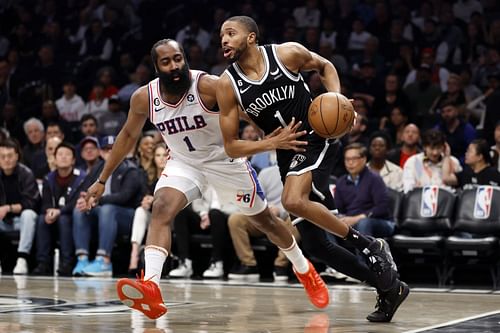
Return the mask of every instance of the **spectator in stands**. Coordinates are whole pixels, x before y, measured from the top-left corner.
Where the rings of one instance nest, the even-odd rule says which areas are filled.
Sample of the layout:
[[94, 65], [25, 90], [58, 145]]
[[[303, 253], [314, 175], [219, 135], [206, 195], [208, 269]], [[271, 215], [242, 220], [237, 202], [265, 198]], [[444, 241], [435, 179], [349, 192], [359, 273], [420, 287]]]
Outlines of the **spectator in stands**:
[[[441, 91], [448, 91], [448, 85], [449, 71], [445, 68], [438, 64], [436, 64], [435, 53], [432, 48], [423, 48], [421, 52], [420, 64], [420, 68], [424, 67], [428, 69], [430, 73], [430, 81], [434, 84], [438, 85]], [[408, 75], [405, 80], [404, 87], [406, 88], [412, 83], [419, 82], [418, 75], [418, 70], [412, 70]]]
[[357, 119], [350, 132], [342, 138], [342, 142], [346, 145], [356, 142], [363, 144], [365, 147], [368, 146], [369, 136], [367, 132], [368, 126], [368, 121], [367, 117], [360, 114], [358, 114]]
[[37, 154], [34, 159], [33, 173], [38, 182], [42, 182], [45, 177], [50, 172], [56, 169], [55, 158], [54, 154], [57, 147], [62, 141], [60, 137], [56, 136], [46, 139], [44, 154]]
[[476, 137], [476, 131], [470, 123], [461, 119], [459, 115], [459, 107], [460, 106], [451, 101], [442, 104], [441, 111], [441, 116], [442, 120], [437, 124], [436, 129], [444, 133], [447, 141], [451, 148], [451, 154], [457, 158], [462, 164], [465, 156], [465, 152], [468, 146]]
[[360, 77], [353, 81], [353, 97], [357, 99], [362, 99], [366, 102], [368, 106], [372, 106], [374, 102], [375, 97], [378, 93], [380, 89], [380, 83], [376, 75], [375, 64], [370, 60], [365, 60], [360, 66]]
[[403, 168], [408, 158], [420, 152], [419, 143], [420, 145], [420, 131], [418, 127], [414, 124], [409, 124], [405, 126], [402, 136], [402, 145], [390, 151], [388, 155], [388, 160]]
[[134, 73], [130, 74], [130, 82], [121, 87], [117, 94], [120, 100], [124, 105], [128, 106], [131, 97], [134, 91], [140, 87], [148, 82], [151, 76], [151, 71], [147, 65], [140, 63], [136, 68]]
[[23, 126], [28, 142], [24, 145], [22, 154], [24, 163], [28, 168], [32, 169], [34, 156], [39, 152], [44, 152], [44, 144], [45, 128], [43, 124], [39, 119], [35, 118], [31, 118], [24, 122]]
[[[99, 69], [97, 73], [97, 81], [103, 85], [104, 89], [103, 93], [104, 97], [109, 98], [114, 95], [118, 94], [118, 88], [114, 85], [114, 81], [115, 71], [112, 67], [106, 66]], [[96, 100], [95, 91], [91, 91], [89, 98], [89, 100]]]
[[476, 127], [478, 130], [487, 129], [486, 138], [490, 133], [491, 135], [492, 125], [489, 121], [495, 121], [495, 114], [489, 114], [488, 119], [488, 123], [486, 123], [487, 108], [490, 98], [495, 91], [499, 88], [500, 84], [500, 72], [493, 72], [488, 74], [488, 82], [489, 86], [484, 93], [480, 92], [480, 95], [473, 100], [470, 101], [467, 105], [467, 109], [471, 114], [472, 121], [476, 121], [478, 123]]
[[308, 27], [318, 28], [320, 25], [321, 13], [318, 7], [318, 0], [307, 0], [303, 6], [296, 7], [293, 11], [292, 15], [297, 23], [297, 27], [301, 29], [310, 28]]
[[[264, 233], [255, 228], [250, 222], [247, 216], [237, 212], [230, 215], [228, 220], [228, 224], [231, 237], [237, 255], [240, 262], [240, 266], [232, 270], [227, 277], [230, 279], [250, 279], [259, 277], [259, 272], [256, 259], [251, 246], [250, 237], [263, 237]], [[267, 199], [272, 214], [278, 216], [284, 220], [296, 239], [300, 236], [296, 228], [292, 226], [288, 214], [281, 204], [281, 195], [283, 187], [278, 166], [274, 165], [261, 170], [258, 177]], [[274, 261], [274, 277], [275, 281], [282, 281], [288, 279], [288, 271], [289, 261], [280, 250]]]
[[337, 180], [335, 191], [335, 204], [342, 217], [341, 220], [345, 223], [352, 226], [362, 233], [375, 237], [388, 237], [392, 235], [394, 231], [394, 226], [389, 205], [389, 199], [386, 186], [381, 177], [377, 174], [372, 172], [367, 166], [367, 151], [366, 147], [359, 143], [354, 143], [345, 147], [344, 152], [344, 162], [348, 173]]
[[154, 161], [154, 152], [155, 142], [153, 136], [148, 134], [144, 134], [138, 142], [135, 153], [135, 162], [142, 171], [146, 174], [147, 178], [147, 186], [151, 186], [152, 183], [156, 181], [157, 174], [157, 170]]
[[88, 101], [85, 107], [85, 112], [92, 114], [99, 120], [100, 118], [108, 109], [109, 98], [105, 96], [105, 87], [103, 83], [99, 82], [95, 82], [93, 86], [91, 94], [93, 95], [93, 99]]
[[[106, 182], [105, 187], [105, 192], [98, 205], [89, 211], [84, 211], [85, 203], [83, 196], [79, 198], [73, 211], [73, 234], [78, 262], [72, 273], [76, 276], [112, 276], [111, 254], [117, 235], [129, 233], [131, 226], [135, 208], [139, 205], [143, 196], [140, 173], [136, 165], [129, 160], [125, 159]], [[92, 223], [97, 223], [99, 231], [98, 247], [95, 260], [90, 263], [88, 259], [91, 236]], [[109, 136], [102, 139], [100, 155], [106, 161], [116, 137]], [[100, 167], [94, 167], [86, 178], [83, 187], [96, 180], [102, 168], [103, 163], [100, 163]]]
[[404, 90], [408, 97], [410, 102], [412, 119], [420, 128], [428, 128], [435, 123], [430, 116], [430, 109], [433, 103], [436, 99], [440, 95], [441, 91], [438, 85], [431, 82], [432, 75], [430, 65], [423, 63], [420, 66], [416, 72], [416, 80], [406, 86]]
[[365, 30], [364, 22], [359, 18], [355, 18], [352, 24], [352, 30], [349, 36], [347, 48], [351, 55], [361, 54], [367, 42], [372, 35]]
[[458, 106], [462, 106], [468, 103], [465, 97], [465, 94], [463, 89], [461, 77], [454, 73], [450, 73], [448, 80], [448, 90], [442, 92], [440, 96], [434, 101], [432, 108], [432, 113], [437, 114], [441, 113], [444, 104], [452, 103]]
[[37, 249], [36, 253], [38, 266], [34, 269], [33, 274], [38, 275], [51, 275], [52, 272], [51, 257], [55, 235], [58, 234], [61, 262], [60, 260], [58, 272], [60, 276], [71, 276], [73, 267], [74, 247], [72, 228], [72, 213], [78, 197], [78, 189], [86, 174], [75, 168], [76, 156], [74, 147], [66, 142], [62, 142], [56, 147], [55, 154], [55, 160], [56, 170], [50, 172], [44, 180], [42, 198], [41, 213], [38, 218], [37, 224], [36, 239]]
[[56, 100], [56, 106], [59, 112], [60, 116], [64, 119], [69, 122], [78, 122], [82, 116], [86, 112], [84, 100], [77, 94], [75, 81], [70, 78], [63, 81], [63, 96]]
[[83, 115], [80, 122], [81, 122], [80, 130], [83, 137], [90, 136], [98, 137], [98, 124], [97, 120], [94, 115], [90, 114], [87, 114]]
[[385, 132], [389, 135], [391, 142], [397, 145], [402, 144], [404, 130], [408, 124], [408, 119], [409, 117], [407, 111], [403, 107], [399, 106], [394, 106], [390, 112], [389, 118], [384, 117], [380, 120], [379, 129]]
[[379, 47], [379, 39], [374, 36], [370, 36], [367, 40], [364, 46], [362, 53], [355, 54], [351, 58], [351, 62], [354, 73], [355, 76], [359, 76], [359, 72], [364, 63], [372, 63], [375, 69], [376, 76], [378, 77], [384, 73], [386, 64], [384, 57], [381, 53]]
[[486, 140], [482, 139], [476, 139], [471, 142], [468, 147], [465, 156], [465, 162], [466, 166], [461, 172], [452, 172], [453, 169], [450, 165], [450, 149], [445, 150], [445, 155], [443, 165], [443, 182], [447, 185], [462, 188], [466, 185], [481, 185], [500, 186], [500, 174], [496, 167], [497, 154], [493, 154], [491, 149]]
[[210, 38], [210, 34], [200, 26], [199, 19], [194, 15], [193, 15], [189, 24], [180, 30], [177, 34], [175, 40], [184, 47], [185, 50], [188, 50], [193, 43], [197, 43], [201, 47], [203, 51], [207, 49], [209, 44]]
[[[129, 268], [129, 273], [131, 274], [138, 273], [139, 249], [143, 242], [145, 233], [150, 222], [154, 191], [156, 184], [164, 169], [168, 159], [168, 151], [163, 142], [162, 142], [155, 145], [154, 150], [154, 163], [156, 171], [156, 179], [150, 183], [146, 190], [147, 191], [141, 202], [140, 206], [136, 208], [132, 225], [131, 242], [131, 250]], [[147, 175], [144, 173], [144, 183], [148, 185]]]
[[88, 61], [93, 61], [98, 63], [102, 62], [106, 62], [110, 60], [113, 52], [113, 43], [111, 39], [105, 32], [103, 28], [101, 20], [96, 18], [92, 20], [89, 27], [86, 32], [79, 51], [79, 56]]
[[369, 153], [371, 158], [367, 165], [368, 168], [375, 173], [379, 174], [388, 188], [391, 188], [397, 191], [402, 191], [403, 187], [402, 179], [403, 171], [401, 167], [393, 163], [387, 159], [387, 155], [390, 148], [390, 139], [384, 132], [377, 132], [372, 134], [369, 145]]
[[46, 127], [50, 124], [57, 123], [62, 130], [66, 138], [70, 141], [72, 137], [72, 127], [70, 123], [60, 116], [55, 104], [52, 100], [47, 100], [42, 103], [42, 110], [40, 119]]
[[79, 144], [82, 163], [78, 167], [83, 170], [88, 174], [90, 173], [93, 168], [100, 164], [102, 160], [100, 157], [100, 146], [99, 142], [97, 138], [92, 136], [87, 136], [82, 139]]
[[385, 77], [384, 90], [382, 93], [378, 93], [375, 98], [373, 105], [373, 115], [380, 119], [389, 118], [392, 110], [397, 106], [405, 110], [408, 110], [410, 106], [409, 103], [409, 99], [401, 88], [399, 82], [399, 77], [395, 74], [389, 74]]
[[20, 234], [18, 249], [18, 256], [16, 265], [13, 271], [14, 274], [28, 274], [28, 268], [27, 259], [30, 253], [35, 234], [37, 214], [38, 207], [40, 199], [40, 195], [34, 175], [29, 168], [19, 162], [20, 158], [20, 149], [17, 143], [9, 139], [0, 142], [0, 232], [18, 230]]
[[[425, 132], [422, 139], [423, 147], [423, 152], [412, 156], [407, 160], [403, 168], [403, 187], [405, 194], [415, 188], [430, 185], [442, 186], [445, 185], [443, 181], [443, 161], [448, 144], [446, 142], [445, 135], [441, 132], [435, 129], [430, 129]], [[451, 163], [450, 168], [451, 172], [461, 172], [462, 168], [457, 158], [451, 155], [450, 159]]]
[[488, 97], [486, 101], [485, 100], [486, 106], [485, 122], [484, 131], [484, 137], [491, 142], [494, 136], [494, 127], [500, 119], [500, 114], [498, 111], [498, 107], [500, 104], [500, 70], [490, 74], [489, 79], [491, 82], [491, 86], [495, 88]]
[[6, 129], [10, 133], [10, 137], [17, 140], [21, 145], [25, 145], [26, 139], [25, 134], [23, 130], [22, 123], [23, 123], [19, 114], [18, 115], [18, 110], [16, 104], [12, 101], [7, 101], [4, 106], [1, 112], [0, 117], [1, 121], [0, 122], [0, 126]]
[[107, 136], [109, 135], [116, 136], [122, 127], [126, 120], [126, 114], [122, 110], [121, 103], [117, 95], [114, 95], [109, 98], [108, 107], [108, 111], [102, 113], [99, 119], [99, 123], [98, 132], [101, 136]]
[[202, 48], [196, 43], [192, 43], [187, 50], [187, 56], [189, 60], [190, 66], [191, 68], [195, 68], [203, 71], [208, 72], [210, 67], [209, 66], [205, 60], [205, 59]]
[[204, 193], [202, 199], [194, 200], [189, 208], [185, 209], [178, 214], [174, 221], [174, 227], [177, 243], [177, 255], [180, 259], [179, 266], [169, 272], [169, 277], [178, 278], [183, 277], [188, 278], [193, 274], [192, 263], [193, 258], [190, 252], [191, 242], [191, 235], [196, 234], [209, 234], [212, 239], [212, 248], [210, 266], [201, 274], [205, 278], [222, 278], [224, 274], [223, 265], [224, 252], [227, 251], [227, 246], [230, 241], [228, 226], [228, 216], [238, 210], [237, 206], [231, 203], [221, 203], [213, 187], [209, 186]]

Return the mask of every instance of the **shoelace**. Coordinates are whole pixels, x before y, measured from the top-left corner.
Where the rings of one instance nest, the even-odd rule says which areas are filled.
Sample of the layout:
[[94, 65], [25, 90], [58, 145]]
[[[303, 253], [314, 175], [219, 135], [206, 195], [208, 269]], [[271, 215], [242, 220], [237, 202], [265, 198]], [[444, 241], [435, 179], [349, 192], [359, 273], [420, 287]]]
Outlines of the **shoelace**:
[[312, 289], [316, 290], [322, 287], [322, 282], [317, 275], [309, 273], [308, 273], [306, 277], [306, 283], [307, 285], [312, 287]]

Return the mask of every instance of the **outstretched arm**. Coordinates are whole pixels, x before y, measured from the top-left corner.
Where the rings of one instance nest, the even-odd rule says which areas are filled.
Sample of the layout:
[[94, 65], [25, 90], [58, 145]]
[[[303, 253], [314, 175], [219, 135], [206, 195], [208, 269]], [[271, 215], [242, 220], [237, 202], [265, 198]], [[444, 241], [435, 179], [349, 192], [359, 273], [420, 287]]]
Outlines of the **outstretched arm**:
[[123, 160], [126, 156], [134, 147], [141, 134], [145, 122], [148, 117], [148, 98], [147, 87], [141, 87], [132, 95], [129, 114], [126, 122], [117, 137], [110, 154], [97, 181], [88, 189], [85, 199], [87, 203], [88, 208], [95, 206], [102, 195], [104, 191], [104, 183]]
[[257, 141], [239, 140], [239, 105], [237, 101], [229, 79], [227, 75], [223, 75], [218, 81], [217, 92], [217, 100], [220, 110], [220, 115], [219, 120], [224, 142], [224, 147], [228, 155], [234, 158], [250, 156], [261, 152], [278, 149], [291, 149], [298, 152], [304, 151], [302, 146], [308, 143], [304, 141], [298, 141], [297, 138], [306, 134], [306, 131], [297, 132], [302, 122], [295, 123], [293, 119], [289, 125], [284, 128], [279, 128], [262, 140]]
[[340, 93], [341, 91], [340, 80], [337, 72], [333, 64], [329, 61], [316, 53], [309, 50], [301, 44], [294, 42], [287, 42], [277, 46], [277, 54], [282, 63], [292, 72], [309, 71], [317, 71], [319, 74], [322, 82], [327, 91]]

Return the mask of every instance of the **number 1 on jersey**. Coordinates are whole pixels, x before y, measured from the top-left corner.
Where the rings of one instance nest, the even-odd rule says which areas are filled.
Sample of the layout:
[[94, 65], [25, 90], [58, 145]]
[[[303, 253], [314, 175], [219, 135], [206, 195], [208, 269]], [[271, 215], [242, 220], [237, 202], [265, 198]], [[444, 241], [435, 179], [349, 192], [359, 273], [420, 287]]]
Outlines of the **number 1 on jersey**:
[[192, 144], [188, 136], [185, 136], [183, 139], [183, 140], [186, 144], [188, 148], [189, 152], [196, 151], [195, 147]]
[[287, 125], [284, 120], [279, 110], [277, 110], [274, 115], [275, 118], [277, 118], [283, 127], [286, 127]]

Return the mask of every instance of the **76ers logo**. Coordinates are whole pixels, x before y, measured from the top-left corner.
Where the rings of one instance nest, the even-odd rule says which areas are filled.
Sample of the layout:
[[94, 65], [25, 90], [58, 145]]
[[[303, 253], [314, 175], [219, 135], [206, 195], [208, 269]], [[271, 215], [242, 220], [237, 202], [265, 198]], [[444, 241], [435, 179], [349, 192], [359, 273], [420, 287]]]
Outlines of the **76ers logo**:
[[426, 186], [422, 188], [421, 206], [420, 215], [423, 217], [434, 217], [437, 212], [438, 202], [439, 186]]
[[479, 219], [486, 219], [489, 217], [491, 209], [491, 205], [493, 194], [493, 188], [490, 186], [481, 186], [477, 188], [475, 199], [473, 217]]
[[240, 205], [244, 205], [246, 206], [250, 204], [252, 200], [252, 195], [251, 193], [247, 193], [241, 190], [238, 190], [236, 196], [236, 202]]

